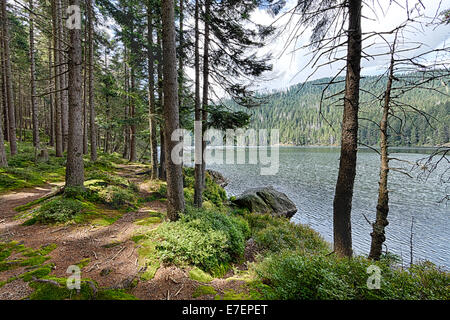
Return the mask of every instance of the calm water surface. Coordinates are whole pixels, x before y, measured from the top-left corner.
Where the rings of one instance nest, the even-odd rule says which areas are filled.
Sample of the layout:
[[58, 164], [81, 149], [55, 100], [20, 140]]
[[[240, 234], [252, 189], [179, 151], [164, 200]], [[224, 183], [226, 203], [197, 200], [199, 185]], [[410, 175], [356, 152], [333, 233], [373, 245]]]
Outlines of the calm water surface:
[[[208, 165], [208, 168], [221, 172], [230, 181], [226, 189], [229, 196], [238, 195], [249, 188], [271, 185], [288, 195], [296, 204], [298, 211], [291, 221], [309, 225], [320, 233], [327, 241], [332, 242], [332, 207], [339, 162], [339, 149], [320, 147], [281, 147], [279, 153], [280, 166], [277, 175], [261, 176], [259, 165], [248, 164], [232, 165]], [[386, 229], [386, 243], [388, 251], [400, 255], [407, 264], [410, 259], [411, 220], [414, 216], [413, 235], [413, 260], [427, 259], [450, 270], [450, 227], [449, 222], [450, 206], [439, 202], [446, 194], [445, 185], [439, 183], [438, 173], [444, 171], [444, 164], [426, 181], [417, 178], [418, 171], [411, 172], [412, 178], [397, 172], [391, 172], [389, 178], [390, 201], [389, 224]], [[358, 152], [357, 173], [354, 191], [352, 216], [352, 226], [353, 248], [356, 254], [368, 255], [370, 247], [370, 238], [371, 227], [364, 218], [363, 214], [373, 222], [375, 218], [378, 188], [379, 166], [379, 154], [365, 150]], [[390, 156], [412, 161], [425, 157], [424, 150], [394, 149]], [[411, 169], [411, 165], [392, 161], [391, 166]]]

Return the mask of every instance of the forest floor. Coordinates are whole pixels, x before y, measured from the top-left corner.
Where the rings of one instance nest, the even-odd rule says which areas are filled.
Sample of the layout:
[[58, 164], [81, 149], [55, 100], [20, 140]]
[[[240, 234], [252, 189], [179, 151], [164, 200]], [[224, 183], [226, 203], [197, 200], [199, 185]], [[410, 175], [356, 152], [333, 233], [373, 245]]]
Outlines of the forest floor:
[[[142, 280], [139, 276], [143, 268], [138, 262], [139, 257], [138, 252], [139, 245], [131, 239], [142, 226], [135, 222], [148, 216], [149, 212], [163, 212], [167, 209], [164, 201], [156, 200], [142, 203], [136, 211], [123, 213], [119, 219], [110, 225], [102, 225], [91, 223], [62, 225], [48, 225], [36, 224], [27, 226], [22, 224], [27, 218], [20, 218], [15, 208], [47, 195], [64, 183], [60, 182], [38, 187], [22, 189], [0, 195], [0, 242], [16, 241], [26, 247], [36, 249], [55, 243], [56, 248], [47, 255], [51, 258], [47, 261], [54, 264], [51, 276], [68, 278], [67, 267], [82, 264], [81, 277], [93, 280], [102, 288], [124, 289], [139, 299], [193, 299], [200, 286], [205, 287], [205, 283], [194, 280], [189, 276], [189, 270], [172, 266], [161, 266], [151, 280]], [[0, 282], [15, 278], [0, 287], [0, 300], [13, 300], [27, 298], [34, 290], [29, 284], [21, 279], [20, 275], [27, 271], [27, 267], [23, 266], [0, 272]], [[223, 278], [216, 278], [206, 284], [213, 288], [195, 299], [207, 299], [222, 298], [229, 292], [243, 292], [245, 281], [232, 279], [233, 271], [229, 271]], [[144, 170], [140, 164], [122, 164], [117, 166], [116, 174], [136, 184], [139, 188], [139, 196], [145, 199], [148, 194], [148, 183], [152, 182], [135, 173]], [[157, 228], [161, 223], [156, 223], [144, 228]]]

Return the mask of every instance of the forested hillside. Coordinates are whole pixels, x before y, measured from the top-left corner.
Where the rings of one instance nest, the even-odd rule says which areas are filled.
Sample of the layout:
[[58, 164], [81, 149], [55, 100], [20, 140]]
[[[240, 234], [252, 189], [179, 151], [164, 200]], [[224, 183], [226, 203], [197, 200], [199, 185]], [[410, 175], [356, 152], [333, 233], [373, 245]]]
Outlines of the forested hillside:
[[[252, 115], [250, 127], [256, 129], [269, 129], [276, 128], [280, 130], [280, 142], [284, 144], [305, 145], [330, 145], [339, 144], [341, 131], [340, 126], [342, 119], [342, 102], [331, 105], [338, 98], [324, 100], [322, 108], [323, 117], [318, 113], [323, 89], [330, 78], [325, 78], [291, 86], [287, 90], [259, 96], [264, 102], [261, 107], [257, 107], [246, 111]], [[449, 142], [450, 134], [450, 98], [427, 89], [409, 91], [402, 97], [402, 101], [411, 105], [426, 113], [422, 115], [410, 109], [404, 114], [396, 114], [402, 121], [396, 118], [392, 120], [393, 129], [390, 130], [390, 141], [392, 146], [413, 146], [440, 145]], [[380, 94], [385, 90], [386, 76], [379, 81], [379, 77], [372, 76], [361, 79], [361, 88], [371, 93], [361, 91], [361, 107], [359, 115], [361, 119], [359, 127], [359, 141], [368, 145], [377, 145], [379, 141], [379, 134], [378, 125], [380, 121], [382, 109], [379, 102], [374, 102], [372, 94]], [[329, 88], [325, 96], [331, 96], [343, 90], [345, 84], [341, 83]], [[437, 82], [432, 85], [437, 87], [443, 84]]]

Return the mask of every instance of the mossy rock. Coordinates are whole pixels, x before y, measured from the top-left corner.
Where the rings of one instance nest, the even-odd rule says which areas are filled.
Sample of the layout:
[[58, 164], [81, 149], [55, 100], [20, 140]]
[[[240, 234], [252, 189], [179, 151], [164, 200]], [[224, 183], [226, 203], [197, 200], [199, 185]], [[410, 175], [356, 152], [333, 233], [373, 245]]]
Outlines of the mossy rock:
[[283, 193], [276, 190], [271, 186], [266, 187], [249, 189], [239, 196], [235, 198], [232, 202], [239, 207], [248, 209], [252, 213], [264, 214], [268, 213], [274, 216], [281, 217], [291, 218], [297, 211], [295, 204]]

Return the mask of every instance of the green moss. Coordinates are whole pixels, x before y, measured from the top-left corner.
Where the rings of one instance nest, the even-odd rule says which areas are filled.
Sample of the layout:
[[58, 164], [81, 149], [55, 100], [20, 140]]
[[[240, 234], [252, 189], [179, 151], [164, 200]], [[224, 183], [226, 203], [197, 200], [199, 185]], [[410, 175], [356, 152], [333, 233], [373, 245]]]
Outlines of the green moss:
[[19, 206], [13, 209], [16, 210], [14, 211], [20, 212], [28, 210], [37, 205], [47, 200], [45, 197], [44, 197], [37, 199], [26, 204]]
[[12, 251], [12, 249], [8, 248], [1, 248], [0, 246], [0, 262], [6, 259], [11, 255]]
[[150, 217], [139, 220], [135, 222], [135, 224], [145, 226], [153, 225], [154, 224], [163, 222], [161, 221], [163, 220], [159, 217], [155, 216], [151, 217]]
[[136, 297], [128, 293], [124, 290], [118, 289], [114, 290], [110, 289], [104, 289], [106, 290], [101, 290], [98, 294], [96, 300], [138, 300]]
[[91, 287], [88, 282], [82, 280], [80, 286], [80, 290], [69, 290], [66, 285], [67, 279], [65, 278], [45, 277], [45, 279], [53, 281], [59, 284], [58, 285], [48, 282], [45, 283], [41, 282], [30, 282], [29, 286], [36, 290], [28, 297], [31, 300], [65, 300], [69, 299], [74, 300], [89, 300], [94, 298], [94, 293]]
[[250, 294], [243, 292], [238, 292], [232, 289], [228, 289], [230, 290], [224, 290], [224, 294], [222, 295], [217, 295], [215, 296], [215, 300], [254, 300], [254, 299]]
[[193, 267], [189, 272], [189, 277], [194, 280], [201, 282], [211, 282], [213, 279], [213, 277], [207, 273], [200, 269], [196, 267]]
[[36, 252], [41, 255], [47, 255], [55, 249], [56, 249], [57, 245], [53, 243], [52, 244], [44, 245], [42, 245], [40, 249]]
[[144, 234], [137, 234], [139, 235], [135, 235], [131, 237], [131, 240], [135, 242], [136, 243], [137, 243], [143, 239], [147, 238], [148, 237]]
[[139, 243], [140, 246], [138, 250], [138, 263], [140, 267], [145, 269], [140, 276], [141, 280], [146, 281], [152, 279], [155, 275], [161, 264], [157, 255], [156, 249], [156, 245], [155, 241], [151, 238], [147, 238], [147, 239]]
[[[22, 244], [18, 244], [16, 241], [12, 241], [8, 243], [0, 243], [0, 255], [6, 258], [0, 261], [0, 272], [17, 268], [22, 266], [29, 267], [33, 267], [42, 265], [46, 261], [51, 258], [47, 256], [50, 252], [56, 248], [56, 244], [50, 244], [41, 246], [39, 249], [34, 249], [26, 247]], [[20, 253], [22, 257], [12, 260], [4, 260], [14, 252]], [[32, 276], [35, 272], [39, 273], [44, 271], [31, 271], [30, 273]], [[48, 266], [42, 266], [42, 268], [49, 267]]]
[[201, 285], [203, 286], [198, 286], [195, 290], [193, 294], [193, 298], [197, 298], [201, 296], [208, 295], [214, 295], [218, 292], [211, 286], [205, 286]]
[[50, 265], [45, 265], [34, 270], [21, 274], [20, 277], [23, 281], [27, 282], [32, 280], [34, 278], [41, 278], [46, 276], [50, 274], [52, 270], [53, 265], [48, 264]]
[[76, 265], [81, 269], [87, 266], [91, 262], [91, 258], [84, 258], [86, 259], [82, 259], [80, 262], [79, 261]]
[[20, 266], [32, 266], [39, 265], [50, 259], [50, 257], [44, 256], [36, 256], [28, 259], [24, 260], [20, 262]]

